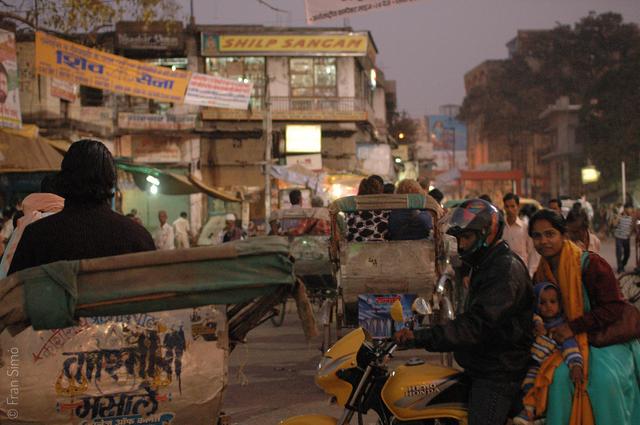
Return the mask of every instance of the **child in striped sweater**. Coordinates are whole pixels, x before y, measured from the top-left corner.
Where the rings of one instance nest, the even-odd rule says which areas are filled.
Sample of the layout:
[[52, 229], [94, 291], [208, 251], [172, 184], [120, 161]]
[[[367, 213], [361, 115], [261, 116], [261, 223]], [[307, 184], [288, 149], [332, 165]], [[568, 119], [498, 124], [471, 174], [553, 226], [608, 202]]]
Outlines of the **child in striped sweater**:
[[[533, 287], [536, 298], [536, 304], [534, 320], [536, 338], [531, 349], [533, 364], [529, 369], [522, 386], [525, 395], [533, 386], [542, 363], [559, 348], [563, 358], [569, 369], [572, 381], [577, 384], [583, 380], [583, 358], [578, 348], [577, 341], [573, 337], [565, 340], [562, 344], [558, 344], [549, 334], [549, 330], [565, 322], [560, 299], [559, 288], [552, 283], [542, 282]], [[516, 425], [530, 424], [534, 418], [534, 406], [525, 405], [525, 409], [512, 421]]]

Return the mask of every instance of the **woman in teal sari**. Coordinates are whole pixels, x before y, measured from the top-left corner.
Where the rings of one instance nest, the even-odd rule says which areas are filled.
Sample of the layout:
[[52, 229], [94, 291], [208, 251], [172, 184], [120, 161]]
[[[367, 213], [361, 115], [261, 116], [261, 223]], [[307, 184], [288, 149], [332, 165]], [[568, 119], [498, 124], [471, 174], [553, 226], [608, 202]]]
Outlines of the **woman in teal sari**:
[[537, 413], [544, 413], [546, 408], [547, 425], [631, 425], [640, 424], [640, 343], [636, 338], [624, 343], [597, 348], [588, 343], [587, 333], [595, 332], [621, 319], [624, 301], [618, 283], [610, 266], [597, 254], [584, 252], [566, 238], [566, 224], [561, 215], [551, 210], [541, 210], [533, 216], [529, 225], [529, 233], [542, 260], [534, 277], [535, 281], [550, 280], [561, 288], [563, 304], [567, 312], [567, 322], [551, 330], [554, 337], [559, 343], [572, 336], [577, 338], [583, 357], [589, 361], [585, 371], [586, 387], [575, 389], [566, 366], [562, 363], [542, 365], [547, 377], [542, 373], [534, 391], [527, 396], [536, 399]]

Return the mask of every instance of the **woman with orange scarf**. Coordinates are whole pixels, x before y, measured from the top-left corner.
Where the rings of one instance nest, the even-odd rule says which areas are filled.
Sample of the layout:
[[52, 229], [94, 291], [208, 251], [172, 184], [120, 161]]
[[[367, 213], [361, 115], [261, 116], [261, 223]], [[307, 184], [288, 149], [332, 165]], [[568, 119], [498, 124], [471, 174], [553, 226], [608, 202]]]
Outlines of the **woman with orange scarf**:
[[546, 416], [546, 425], [625, 425], [640, 424], [640, 341], [634, 340], [626, 343], [597, 348], [589, 344], [587, 333], [599, 330], [621, 318], [623, 298], [611, 267], [596, 253], [585, 253], [567, 238], [565, 221], [556, 211], [541, 210], [532, 217], [529, 226], [529, 233], [542, 260], [534, 277], [535, 282], [551, 281], [560, 288], [562, 301], [568, 321], [550, 331], [558, 343], [571, 336], [575, 336], [585, 362], [583, 383], [575, 388], [569, 377], [569, 371], [558, 352], [548, 358], [543, 364], [533, 389], [526, 396], [526, 400], [536, 405], [536, 414]]
[[34, 193], [29, 195], [23, 200], [22, 205], [24, 215], [18, 219], [16, 228], [13, 233], [8, 243], [0, 264], [0, 278], [6, 277], [12, 261], [16, 249], [26, 226], [46, 216], [60, 212], [64, 206], [64, 198], [52, 193]]

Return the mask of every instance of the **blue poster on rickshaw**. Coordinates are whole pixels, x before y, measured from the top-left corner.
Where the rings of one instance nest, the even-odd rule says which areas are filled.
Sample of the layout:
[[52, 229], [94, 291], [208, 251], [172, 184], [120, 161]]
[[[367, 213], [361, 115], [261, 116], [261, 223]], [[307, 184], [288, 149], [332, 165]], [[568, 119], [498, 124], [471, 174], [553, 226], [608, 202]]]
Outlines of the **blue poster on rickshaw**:
[[403, 323], [394, 323], [391, 317], [390, 312], [391, 306], [396, 300], [400, 300], [402, 305], [405, 322], [411, 317], [411, 307], [413, 302], [417, 296], [416, 294], [360, 294], [358, 297], [358, 321], [359, 325], [368, 331], [373, 338], [387, 338], [392, 336], [394, 332], [402, 328]]

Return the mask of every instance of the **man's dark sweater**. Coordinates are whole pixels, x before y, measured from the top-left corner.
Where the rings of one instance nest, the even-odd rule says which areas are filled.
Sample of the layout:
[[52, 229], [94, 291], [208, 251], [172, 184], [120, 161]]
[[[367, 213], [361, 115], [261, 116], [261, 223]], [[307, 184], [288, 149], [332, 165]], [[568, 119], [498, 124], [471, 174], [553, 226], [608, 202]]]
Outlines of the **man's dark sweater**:
[[41, 219], [27, 226], [17, 247], [8, 274], [31, 267], [62, 260], [72, 260], [94, 258], [145, 251], [154, 250], [155, 246], [152, 238], [148, 231], [132, 220], [113, 211], [107, 203], [97, 204], [77, 204], [67, 200], [61, 212]]

